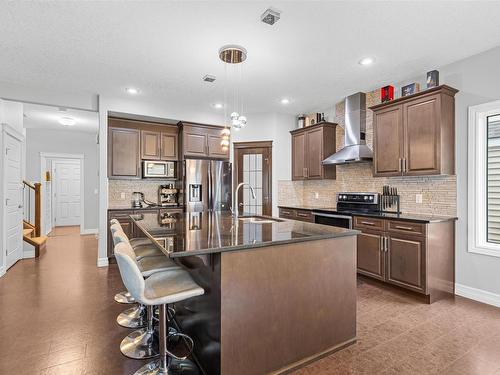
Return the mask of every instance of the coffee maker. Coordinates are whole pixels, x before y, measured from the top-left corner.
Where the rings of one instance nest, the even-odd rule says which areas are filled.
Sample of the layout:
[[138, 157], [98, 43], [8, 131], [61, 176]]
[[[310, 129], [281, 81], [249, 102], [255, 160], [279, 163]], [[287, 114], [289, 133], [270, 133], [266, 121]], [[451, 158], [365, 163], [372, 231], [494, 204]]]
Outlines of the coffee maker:
[[163, 207], [167, 207], [178, 206], [178, 190], [172, 182], [168, 184], [162, 185], [159, 186], [158, 198], [158, 202], [159, 206]]

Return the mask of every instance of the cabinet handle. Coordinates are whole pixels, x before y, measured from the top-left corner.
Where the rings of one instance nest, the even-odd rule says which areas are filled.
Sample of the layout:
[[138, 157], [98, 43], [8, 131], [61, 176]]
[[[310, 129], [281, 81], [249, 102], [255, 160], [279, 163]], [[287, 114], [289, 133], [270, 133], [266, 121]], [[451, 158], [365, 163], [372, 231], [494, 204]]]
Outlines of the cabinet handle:
[[404, 159], [400, 158], [399, 157], [399, 161], [398, 172], [402, 173], [402, 160]]
[[379, 243], [380, 251], [383, 252], [384, 252], [384, 240], [383, 242], [384, 237], [380, 236]]
[[389, 250], [389, 243], [390, 245], [389, 238], [387, 237], [385, 237], [386, 242], [385, 251], [388, 252]]
[[304, 217], [309, 217], [309, 215], [307, 214], [301, 213], [297, 213], [297, 216]]
[[362, 221], [361, 220], [361, 224], [373, 226], [376, 224], [372, 222]]
[[406, 173], [408, 172], [407, 165], [407, 159], [405, 158], [403, 159], [404, 165], [403, 172]]
[[395, 229], [399, 229], [404, 230], [411, 231], [415, 230], [411, 227], [401, 226], [396, 225], [395, 228]]
[[285, 215], [291, 215], [291, 212], [290, 211], [286, 211], [282, 210], [281, 213]]

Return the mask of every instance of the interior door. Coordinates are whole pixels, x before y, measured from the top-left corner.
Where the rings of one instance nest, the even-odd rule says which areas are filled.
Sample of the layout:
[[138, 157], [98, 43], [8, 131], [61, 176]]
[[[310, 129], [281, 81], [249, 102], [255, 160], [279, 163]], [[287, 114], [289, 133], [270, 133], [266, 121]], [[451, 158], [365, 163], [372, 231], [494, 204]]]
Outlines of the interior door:
[[5, 181], [6, 213], [5, 219], [6, 241], [6, 269], [10, 267], [22, 258], [23, 218], [23, 211], [22, 198], [23, 194], [22, 185], [22, 143], [17, 139], [6, 133], [4, 140], [6, 159], [3, 180]]
[[373, 167], [375, 176], [398, 176], [402, 174], [401, 163], [403, 155], [403, 127], [402, 106], [394, 106], [378, 111], [374, 113], [374, 158]]
[[80, 205], [81, 195], [80, 189], [81, 187], [81, 169], [79, 161], [57, 161], [53, 163], [54, 179], [54, 197], [53, 201], [55, 214], [54, 221], [56, 226], [63, 226], [80, 225], [81, 221]]
[[239, 203], [238, 212], [259, 215], [272, 215], [272, 190], [271, 186], [272, 176], [271, 172], [272, 160], [272, 142], [249, 142], [247, 143], [235, 143], [235, 156], [234, 158], [237, 170], [235, 174], [236, 176], [236, 183], [235, 187], [242, 182], [249, 184], [253, 187], [255, 194], [255, 199], [253, 199], [250, 189], [247, 185], [243, 186], [240, 190], [238, 199]]

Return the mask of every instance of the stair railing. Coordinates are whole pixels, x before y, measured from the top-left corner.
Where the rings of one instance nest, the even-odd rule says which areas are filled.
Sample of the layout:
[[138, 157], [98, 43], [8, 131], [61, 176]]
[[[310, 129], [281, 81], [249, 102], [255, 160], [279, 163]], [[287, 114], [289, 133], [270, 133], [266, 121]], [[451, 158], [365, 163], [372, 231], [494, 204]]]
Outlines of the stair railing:
[[24, 209], [23, 216], [23, 220], [28, 224], [34, 228], [35, 237], [41, 236], [41, 183], [32, 183], [27, 181], [23, 181], [23, 205]]

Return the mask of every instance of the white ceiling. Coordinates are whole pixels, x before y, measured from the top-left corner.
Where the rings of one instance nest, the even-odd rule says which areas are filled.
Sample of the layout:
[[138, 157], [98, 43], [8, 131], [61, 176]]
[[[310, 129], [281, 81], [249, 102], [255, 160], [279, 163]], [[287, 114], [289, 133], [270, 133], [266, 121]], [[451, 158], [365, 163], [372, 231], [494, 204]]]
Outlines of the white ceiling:
[[[123, 90], [130, 85], [141, 89], [140, 100], [162, 100], [170, 106], [215, 111], [210, 105], [223, 100], [223, 65], [217, 57], [220, 46], [230, 43], [242, 44], [248, 51], [248, 59], [243, 66], [243, 89], [246, 113], [272, 111], [298, 113], [332, 105], [339, 98], [359, 90], [367, 90], [422, 74], [429, 70], [500, 45], [500, 2], [439, 2], [312, 2], [306, 1], [284, 2], [208, 2], [6, 2], [0, 3], [0, 81], [58, 90], [130, 98]], [[282, 11], [282, 19], [273, 27], [259, 21], [260, 15], [270, 5]], [[364, 56], [374, 56], [377, 62], [369, 67], [359, 66], [358, 61]], [[218, 79], [213, 85], [200, 80], [206, 74], [216, 75]], [[292, 101], [287, 107], [279, 103], [282, 97], [289, 97]]]
[[[61, 108], [57, 107], [35, 104], [26, 103], [23, 105], [24, 119], [24, 128], [57, 130], [67, 130], [94, 133], [94, 134], [98, 132], [99, 124], [98, 114], [95, 112], [81, 110]], [[64, 126], [59, 123], [60, 117], [71, 117], [76, 121], [75, 125], [69, 126]]]

